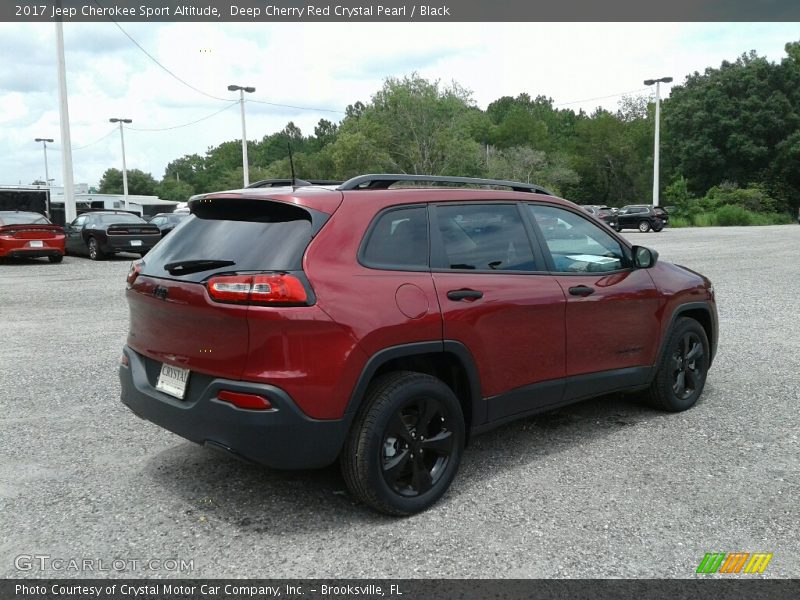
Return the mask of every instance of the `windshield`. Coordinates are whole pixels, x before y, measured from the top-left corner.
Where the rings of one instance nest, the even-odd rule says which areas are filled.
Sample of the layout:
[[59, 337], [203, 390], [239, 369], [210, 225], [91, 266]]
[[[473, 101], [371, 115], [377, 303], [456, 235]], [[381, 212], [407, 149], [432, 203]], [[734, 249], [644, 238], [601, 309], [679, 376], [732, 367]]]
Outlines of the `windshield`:
[[43, 215], [36, 213], [20, 212], [18, 213], [8, 213], [0, 214], [0, 225], [29, 224], [51, 224]]
[[120, 214], [107, 214], [95, 215], [94, 218], [97, 222], [105, 224], [124, 223], [145, 223], [145, 221], [136, 215], [118, 213]]

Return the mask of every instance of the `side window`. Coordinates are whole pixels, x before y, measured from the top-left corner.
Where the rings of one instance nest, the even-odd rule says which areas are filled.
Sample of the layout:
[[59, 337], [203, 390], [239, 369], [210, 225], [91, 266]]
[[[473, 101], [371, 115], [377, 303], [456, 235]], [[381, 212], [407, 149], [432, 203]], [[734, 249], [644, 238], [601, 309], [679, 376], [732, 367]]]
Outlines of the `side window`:
[[428, 268], [428, 234], [427, 211], [425, 207], [417, 206], [386, 211], [382, 214], [371, 229], [362, 254], [364, 264], [369, 267], [401, 270], [410, 269]]
[[88, 218], [85, 216], [78, 216], [73, 222], [71, 226], [74, 228], [78, 229], [82, 228]]
[[507, 271], [536, 271], [537, 267], [526, 231], [516, 205], [491, 203], [479, 205], [436, 206], [436, 214], [443, 255], [436, 267], [456, 270]]
[[541, 232], [552, 257], [555, 269], [559, 272], [602, 272], [619, 270], [626, 265], [625, 255], [619, 242], [601, 227], [567, 210], [550, 206], [528, 205], [530, 211]]
[[156, 218], [151, 220], [150, 223], [159, 227], [165, 224], [165, 219], [162, 217], [158, 217]]

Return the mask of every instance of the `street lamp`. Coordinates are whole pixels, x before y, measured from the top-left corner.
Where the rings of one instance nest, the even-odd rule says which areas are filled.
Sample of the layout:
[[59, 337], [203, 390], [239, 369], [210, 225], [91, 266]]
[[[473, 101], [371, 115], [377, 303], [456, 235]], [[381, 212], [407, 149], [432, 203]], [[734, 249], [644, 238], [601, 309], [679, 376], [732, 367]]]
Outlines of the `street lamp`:
[[123, 123], [129, 124], [132, 123], [132, 119], [110, 118], [108, 122], [119, 123], [122, 151], [122, 167], [123, 184], [124, 206], [125, 210], [129, 210], [128, 193], [128, 188], [126, 164], [123, 127]]
[[242, 126], [242, 146], [243, 168], [243, 175], [244, 187], [249, 186], [249, 170], [247, 150], [247, 142], [245, 124], [244, 92], [251, 93], [255, 92], [255, 87], [244, 87], [236, 85], [229, 85], [227, 89], [230, 91], [239, 91], [240, 93], [241, 116]]
[[35, 142], [42, 142], [44, 155], [45, 169], [45, 176], [46, 174], [45, 182], [47, 190], [47, 202], [46, 211], [48, 219], [50, 218], [50, 183], [48, 166], [46, 146], [47, 142], [52, 143], [55, 141], [49, 138], [35, 138]]
[[649, 79], [642, 82], [647, 86], [656, 85], [655, 118], [654, 151], [654, 165], [653, 188], [652, 201], [654, 206], [659, 206], [659, 150], [660, 128], [660, 83], [669, 83], [673, 81], [673, 77], [663, 77], [659, 79]]

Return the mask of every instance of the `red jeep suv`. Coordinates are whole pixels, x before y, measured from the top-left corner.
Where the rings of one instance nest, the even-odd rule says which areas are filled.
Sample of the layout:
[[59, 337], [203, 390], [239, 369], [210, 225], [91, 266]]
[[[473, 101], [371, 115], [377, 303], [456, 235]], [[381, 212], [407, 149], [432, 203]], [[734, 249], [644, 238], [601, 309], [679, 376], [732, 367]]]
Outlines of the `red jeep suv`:
[[340, 185], [255, 188], [195, 196], [189, 203], [192, 214], [130, 270], [126, 283], [131, 323], [120, 369], [123, 402], [138, 415], [188, 439], [277, 469], [319, 468], [339, 460], [350, 493], [371, 507], [397, 516], [429, 508], [446, 490], [455, 476], [468, 437], [505, 422], [595, 396], [620, 391], [642, 391], [661, 409], [680, 412], [693, 406], [701, 394], [716, 349], [718, 324], [713, 287], [703, 275], [659, 260], [655, 251], [632, 245], [573, 204], [531, 184], [470, 178], [403, 175], [362, 175]]

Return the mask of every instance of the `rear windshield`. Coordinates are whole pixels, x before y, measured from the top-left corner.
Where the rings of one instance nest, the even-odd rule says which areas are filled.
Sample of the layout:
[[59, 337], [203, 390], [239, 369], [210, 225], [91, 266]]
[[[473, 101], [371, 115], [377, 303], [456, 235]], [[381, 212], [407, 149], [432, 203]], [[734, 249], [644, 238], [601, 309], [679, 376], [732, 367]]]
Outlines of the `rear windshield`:
[[[267, 201], [251, 201], [221, 200], [195, 206], [192, 215], [144, 257], [143, 275], [200, 282], [213, 275], [225, 272], [293, 271], [301, 270], [303, 254], [312, 237], [312, 215], [305, 209], [292, 205]], [[172, 263], [197, 260], [232, 261], [236, 264], [180, 275], [172, 275], [163, 267]]]
[[50, 222], [43, 216], [37, 213], [19, 212], [21, 213], [12, 213], [0, 214], [0, 225], [32, 224], [50, 224]]
[[105, 224], [126, 223], [145, 223], [145, 221], [139, 217], [131, 214], [102, 214], [91, 217], [97, 222]]

